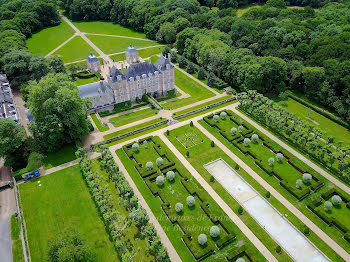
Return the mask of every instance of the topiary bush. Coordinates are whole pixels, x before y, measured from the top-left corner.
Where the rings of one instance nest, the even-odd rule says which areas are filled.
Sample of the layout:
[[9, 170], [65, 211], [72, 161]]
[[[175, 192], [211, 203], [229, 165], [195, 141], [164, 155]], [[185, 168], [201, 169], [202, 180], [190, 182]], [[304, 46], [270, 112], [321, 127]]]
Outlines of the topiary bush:
[[247, 148], [248, 147], [251, 141], [249, 138], [244, 138], [244, 144]]
[[216, 123], [219, 119], [219, 116], [218, 115], [215, 115], [214, 114], [213, 119]]
[[242, 215], [244, 210], [243, 210], [242, 206], [239, 206], [238, 211], [239, 214]]
[[342, 201], [341, 197], [339, 195], [336, 195], [332, 196], [331, 200], [334, 206], [338, 206]]
[[268, 164], [269, 166], [273, 166], [274, 162], [274, 158], [270, 157], [268, 160]]
[[138, 152], [139, 150], [139, 144], [138, 143], [134, 143], [132, 146], [132, 148], [134, 152]]
[[259, 139], [259, 136], [257, 134], [253, 134], [251, 137], [251, 139], [253, 143], [257, 143]]
[[214, 238], [218, 237], [220, 234], [220, 228], [217, 226], [212, 226], [210, 229], [210, 236]]
[[282, 153], [278, 153], [277, 152], [276, 157], [277, 162], [281, 162], [284, 157]]
[[191, 207], [195, 205], [195, 201], [194, 197], [190, 195], [190, 196], [187, 197], [186, 200], [188, 206]]
[[297, 179], [299, 180], [296, 180], [296, 188], [300, 188], [302, 184], [303, 183], [301, 179]]
[[245, 262], [244, 258], [241, 257], [237, 259], [236, 262]]
[[271, 194], [268, 190], [265, 195], [267, 197], [265, 198], [270, 198], [271, 196]]
[[183, 210], [183, 204], [181, 203], [176, 203], [175, 208], [176, 212], [179, 213]]
[[212, 184], [215, 180], [214, 176], [210, 176], [210, 182], [212, 182]]
[[200, 80], [204, 80], [206, 77], [206, 73], [204, 69], [205, 68], [200, 67], [198, 71], [198, 79]]
[[214, 141], [211, 141], [211, 147], [214, 147], [215, 145]]
[[146, 165], [147, 170], [152, 170], [153, 168], [153, 163], [151, 162], [147, 162]]
[[238, 130], [241, 134], [242, 133], [244, 128], [241, 124], [238, 128]]
[[190, 157], [190, 152], [188, 150], [186, 153], [186, 157]]
[[329, 201], [325, 201], [324, 205], [324, 209], [325, 211], [329, 211], [333, 206], [333, 204]]
[[306, 184], [310, 182], [312, 178], [311, 174], [307, 173], [304, 173], [302, 178], [303, 178], [304, 183]]
[[168, 180], [169, 182], [170, 180], [170, 182], [174, 180], [175, 176], [175, 173], [172, 171], [168, 171], [166, 174], [166, 176]]
[[207, 236], [204, 234], [200, 234], [198, 237], [198, 243], [201, 245], [205, 245], [207, 242]]
[[220, 114], [220, 118], [224, 120], [226, 118], [227, 114], [226, 112], [221, 112]]
[[276, 252], [277, 254], [281, 254], [282, 250], [280, 246], [278, 245], [276, 248]]
[[163, 159], [160, 157], [156, 159], [156, 162], [158, 166], [164, 165], [162, 164], [164, 163]]
[[233, 128], [235, 127], [231, 128], [231, 130], [230, 131], [232, 136], [236, 135], [237, 131], [237, 128]]
[[194, 126], [193, 125], [193, 121], [190, 122], [190, 127]]
[[158, 177], [157, 175], [156, 182], [158, 186], [162, 186], [164, 183], [164, 177], [161, 175], [159, 175]]
[[306, 236], [310, 235], [310, 229], [307, 227], [305, 227], [303, 231]]

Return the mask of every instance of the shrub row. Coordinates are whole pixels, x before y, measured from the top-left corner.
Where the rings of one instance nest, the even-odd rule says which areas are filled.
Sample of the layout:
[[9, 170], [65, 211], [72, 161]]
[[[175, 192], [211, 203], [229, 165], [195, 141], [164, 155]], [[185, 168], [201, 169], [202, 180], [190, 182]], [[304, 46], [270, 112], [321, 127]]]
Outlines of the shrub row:
[[[141, 104], [137, 104], [131, 107], [132, 106], [115, 106], [113, 110], [111, 111], [107, 111], [99, 112], [100, 117], [104, 117], [112, 115], [126, 111], [133, 109], [135, 109], [147, 105], [144, 103], [139, 103]], [[126, 102], [124, 102], [119, 104], [125, 104]], [[126, 101], [129, 102], [131, 103], [131, 101]]]
[[142, 99], [143, 99], [143, 101], [148, 103], [150, 104], [152, 108], [159, 110], [163, 109], [162, 108], [162, 107], [158, 102], [157, 100], [152, 97], [153, 96], [149, 94], [145, 94]]

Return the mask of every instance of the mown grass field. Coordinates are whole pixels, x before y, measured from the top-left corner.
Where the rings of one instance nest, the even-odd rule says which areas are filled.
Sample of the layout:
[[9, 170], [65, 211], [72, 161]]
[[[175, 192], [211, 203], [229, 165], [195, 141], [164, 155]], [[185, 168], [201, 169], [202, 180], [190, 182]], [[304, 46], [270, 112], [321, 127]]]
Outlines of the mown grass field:
[[75, 145], [73, 144], [69, 144], [67, 145], [63, 145], [60, 150], [56, 151], [57, 152], [48, 153], [46, 157], [43, 162], [43, 166], [45, 169], [49, 169], [60, 165], [74, 160], [76, 159], [75, 152], [77, 149]]
[[57, 26], [46, 28], [34, 34], [30, 38], [26, 40], [26, 44], [30, 52], [35, 54], [39, 54], [46, 55], [72, 36], [74, 35], [74, 31], [65, 21], [61, 19], [61, 23]]
[[[20, 185], [19, 187], [21, 196], [24, 218], [26, 222], [27, 232], [32, 261], [45, 261], [48, 249], [48, 241], [56, 237], [61, 234], [67, 229], [74, 228], [85, 242], [87, 247], [96, 254], [96, 261], [119, 261], [117, 254], [109, 238], [102, 221], [80, 172], [79, 166], [75, 165], [44, 177]], [[40, 180], [41, 186], [36, 182]]]
[[[173, 225], [168, 219], [161, 206], [162, 202], [159, 197], [155, 197], [145, 183], [141, 176], [137, 172], [134, 166], [135, 162], [127, 157], [123, 149], [115, 151], [135, 183], [166, 233], [183, 262], [184, 261], [195, 261], [188, 249], [182, 240], [183, 232], [179, 229], [177, 225]], [[192, 213], [186, 206], [186, 199], [188, 192], [182, 189], [183, 187], [179, 180], [179, 176], [177, 172], [175, 178], [175, 183], [167, 183], [162, 187], [171, 202], [171, 208], [174, 208], [174, 203], [182, 201], [184, 208], [184, 212], [185, 226], [187, 230], [197, 230], [197, 233], [192, 232], [195, 236], [200, 231], [210, 226], [205, 218], [205, 214], [195, 208]], [[209, 204], [210, 209], [214, 210], [223, 215], [220, 218], [231, 224], [234, 229], [237, 240], [205, 259], [204, 261], [226, 261], [225, 255], [236, 249], [235, 245], [242, 240], [246, 247], [246, 252], [257, 257], [261, 261], [265, 261], [261, 255], [240, 230], [235, 226], [218, 205], [199, 184], [196, 191], [200, 197], [206, 200]], [[196, 181], [182, 164], [171, 151], [157, 136], [153, 138], [160, 142], [161, 147], [171, 159], [175, 162], [176, 168], [181, 174], [187, 175], [189, 180]], [[156, 154], [149, 152], [153, 147], [149, 145], [149, 150], [138, 155], [142, 163], [149, 161], [155, 162]], [[208, 245], [211, 240], [208, 233]], [[196, 205], [199, 204], [198, 198], [196, 198]], [[200, 222], [204, 227], [200, 226], [196, 227]], [[198, 240], [194, 236], [193, 241]], [[141, 146], [142, 150], [144, 145]]]
[[109, 129], [110, 128], [106, 125], [102, 125], [102, 124], [97, 117], [96, 114], [91, 114], [90, 116], [98, 129], [101, 132], [108, 131]]
[[113, 24], [112, 22], [104, 21], [90, 21], [88, 22], [81, 21], [77, 22], [73, 22], [73, 23], [81, 32], [88, 33], [102, 34], [115, 35], [125, 36], [146, 39], [146, 35], [142, 33], [138, 32], [126, 27], [124, 27], [118, 24]]
[[129, 113], [115, 117], [109, 119], [109, 122], [113, 123], [114, 126], [117, 127], [137, 121], [143, 119], [156, 115], [158, 113], [157, 111], [150, 108], [146, 108], [141, 110]]
[[67, 63], [86, 59], [92, 49], [80, 36], [76, 36], [70, 41], [65, 45], [55, 52], [54, 55], [58, 54], [62, 56], [64, 62]]
[[86, 35], [87, 37], [106, 54], [111, 54], [125, 51], [129, 46], [131, 44], [136, 48], [140, 48], [157, 45], [158, 43], [150, 41], [138, 40], [119, 37], [104, 36], [90, 35]]
[[11, 232], [12, 246], [12, 250], [13, 262], [24, 262], [24, 257], [23, 253], [22, 242], [20, 236], [20, 227], [21, 221], [19, 217], [16, 220], [16, 216], [14, 213], [11, 217]]
[[147, 58], [152, 56], [155, 55], [161, 54], [161, 53], [164, 48], [164, 46], [160, 46], [158, 47], [154, 47], [138, 50], [139, 56], [143, 58]]

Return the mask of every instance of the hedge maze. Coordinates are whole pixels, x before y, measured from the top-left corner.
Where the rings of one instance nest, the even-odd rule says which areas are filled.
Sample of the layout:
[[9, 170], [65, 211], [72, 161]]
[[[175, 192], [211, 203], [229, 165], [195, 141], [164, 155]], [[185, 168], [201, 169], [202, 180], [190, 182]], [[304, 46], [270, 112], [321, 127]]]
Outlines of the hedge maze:
[[[244, 154], [253, 158], [256, 165], [258, 166], [270, 176], [278, 179], [280, 185], [296, 198], [297, 200], [301, 201], [312, 193], [316, 191], [324, 185], [321, 179], [311, 172], [312, 171], [305, 170], [294, 163], [290, 156], [279, 150], [272, 147], [269, 142], [258, 132], [254, 131], [241, 119], [230, 111], [222, 111], [219, 117], [215, 117], [213, 113], [203, 119], [208, 125], [219, 130], [220, 134], [237, 148]], [[310, 181], [296, 185], [298, 179], [303, 180], [303, 174], [308, 173], [312, 176]], [[255, 143], [249, 139], [251, 139], [253, 134], [258, 134], [258, 139]], [[279, 161], [274, 161], [278, 153], [282, 154], [283, 158]], [[222, 112], [227, 113], [226, 117], [221, 117]], [[273, 157], [273, 162], [271, 165], [268, 161]], [[236, 128], [236, 132], [231, 131], [232, 128]], [[248, 137], [247, 145], [244, 143]]]
[[[235, 257], [245, 251], [244, 244], [237, 254], [237, 249], [232, 242], [236, 240], [235, 229], [237, 229], [235, 225], [226, 215], [217, 204], [210, 197], [197, 181], [187, 172], [176, 164], [166, 151], [166, 146], [161, 141], [159, 137], [150, 137], [143, 140], [138, 141], [139, 148], [133, 143], [123, 146], [123, 150], [130, 160], [134, 161], [134, 166], [138, 173], [146, 184], [153, 195], [160, 198], [162, 202], [161, 207], [169, 220], [174, 226], [178, 225], [177, 230], [181, 230], [183, 234], [182, 240], [196, 260], [200, 261], [220, 251], [230, 244], [230, 251], [224, 251], [231, 257]], [[210, 234], [210, 228], [216, 225], [220, 231], [219, 236], [213, 238]], [[205, 234], [207, 237], [207, 242], [201, 245], [198, 240], [199, 234]], [[191, 207], [186, 201], [187, 196], [194, 196], [195, 204]], [[173, 180], [167, 178], [167, 173], [170, 171], [174, 172], [175, 176]], [[181, 203], [183, 207], [180, 211], [175, 209], [176, 204]], [[154, 164], [152, 169], [146, 167], [150, 161]], [[162, 158], [162, 164], [156, 160]], [[163, 184], [158, 182], [163, 180]], [[163, 179], [158, 178], [163, 176]]]
[[[307, 207], [329, 226], [334, 226], [344, 234], [344, 239], [350, 242], [350, 200], [335, 190], [331, 189], [323, 194], [320, 197], [313, 201]], [[342, 201], [339, 205], [334, 206], [326, 210], [325, 205], [325, 201], [331, 201], [331, 198], [336, 195], [340, 196]]]

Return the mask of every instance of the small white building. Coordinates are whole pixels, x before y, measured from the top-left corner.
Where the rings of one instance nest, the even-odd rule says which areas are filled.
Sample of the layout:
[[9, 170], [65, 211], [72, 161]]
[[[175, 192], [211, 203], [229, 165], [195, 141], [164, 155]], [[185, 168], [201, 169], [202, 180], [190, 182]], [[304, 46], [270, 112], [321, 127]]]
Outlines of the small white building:
[[101, 71], [100, 62], [98, 58], [91, 52], [89, 56], [87, 57], [88, 71], [91, 73], [97, 72], [100, 73]]

